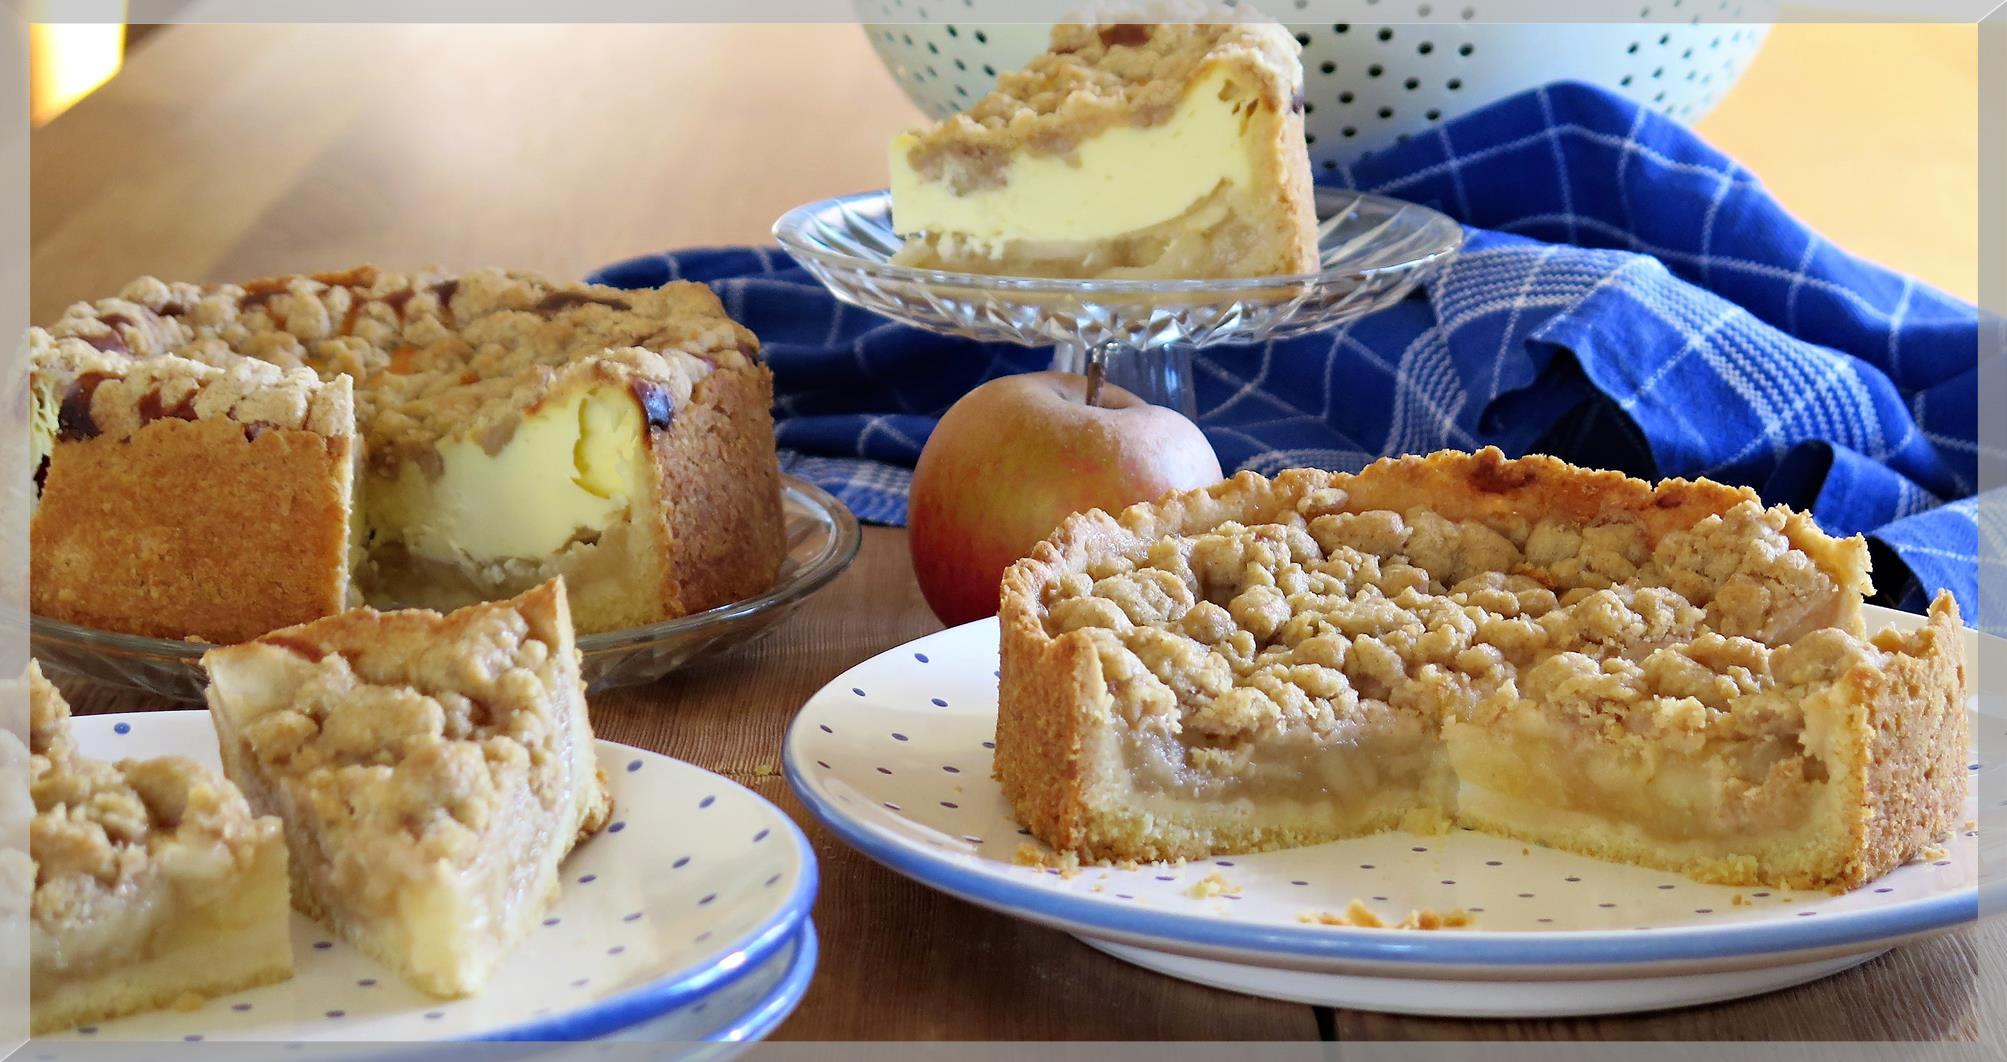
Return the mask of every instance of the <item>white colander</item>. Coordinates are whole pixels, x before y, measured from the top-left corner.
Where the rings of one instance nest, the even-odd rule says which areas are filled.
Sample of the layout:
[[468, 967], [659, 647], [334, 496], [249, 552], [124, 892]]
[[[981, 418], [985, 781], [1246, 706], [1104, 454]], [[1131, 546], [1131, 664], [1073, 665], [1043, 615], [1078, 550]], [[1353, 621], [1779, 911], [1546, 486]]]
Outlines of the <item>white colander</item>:
[[[1327, 169], [1421, 133], [1444, 120], [1531, 87], [1561, 79], [1602, 85], [1685, 122], [1708, 111], [1743, 70], [1769, 30], [1767, 24], [1743, 20], [1773, 17], [1778, 0], [1644, 0], [1620, 6], [1627, 21], [1559, 24], [1486, 24], [1486, 8], [1496, 0], [1391, 1], [1373, 9], [1410, 22], [1290, 24], [1303, 47], [1307, 137], [1315, 163]], [[964, 0], [853, 0], [873, 46], [908, 95], [931, 116], [941, 117], [963, 108], [990, 91], [998, 71], [1021, 66], [1046, 47], [1050, 24], [953, 22], [971, 13]]]

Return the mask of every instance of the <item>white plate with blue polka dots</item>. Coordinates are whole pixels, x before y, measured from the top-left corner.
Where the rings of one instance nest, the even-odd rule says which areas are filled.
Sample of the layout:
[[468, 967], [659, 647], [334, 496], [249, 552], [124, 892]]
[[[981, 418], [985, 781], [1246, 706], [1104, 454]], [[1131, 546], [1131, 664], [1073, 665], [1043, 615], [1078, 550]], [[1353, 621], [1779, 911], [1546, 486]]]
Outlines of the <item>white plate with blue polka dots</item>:
[[[852, 668], [808, 701], [790, 730], [783, 762], [789, 779], [806, 806], [841, 838], [895, 870], [967, 901], [1070, 932], [1126, 960], [1180, 977], [1251, 993], [1334, 1006], [1455, 1016], [1533, 1016], [1635, 1011], [1732, 998], [1803, 982], [1864, 961], [1894, 945], [1951, 929], [1976, 918], [1980, 897], [1979, 756], [1974, 756], [1971, 820], [1936, 853], [1845, 895], [1708, 885], [1668, 872], [1616, 864], [1464, 830], [1438, 836], [1394, 832], [1300, 849], [1128, 869], [1087, 865], [1071, 873], [1024, 863], [1018, 855], [1031, 838], [1016, 824], [990, 771], [997, 693], [997, 626], [989, 620], [933, 634]], [[1324, 925], [1320, 915], [1343, 914], [1355, 898], [1388, 923], [1415, 911], [1468, 911], [1469, 926], [1431, 932]], [[1990, 708], [1979, 729], [1982, 748], [2007, 734]], [[1905, 614], [1873, 608], [1871, 622], [1914, 622]], [[2001, 901], [1997, 872], [1988, 876], [1988, 904]]]
[[[162, 1010], [56, 1035], [53, 1040], [256, 1041], [574, 1040], [622, 1035], [675, 1040], [738, 1038], [763, 1033], [799, 999], [815, 964], [815, 941], [806, 919], [817, 890], [817, 866], [804, 835], [784, 813], [751, 791], [727, 779], [668, 757], [601, 740], [596, 751], [615, 798], [614, 822], [568, 856], [561, 893], [538, 931], [520, 945], [477, 996], [453, 1001], [432, 999], [302, 915], [294, 919], [295, 976], [289, 981], [217, 998], [192, 1011]], [[109, 759], [178, 754], [216, 766], [216, 736], [206, 711], [175, 711], [77, 717], [73, 728], [84, 753]]]

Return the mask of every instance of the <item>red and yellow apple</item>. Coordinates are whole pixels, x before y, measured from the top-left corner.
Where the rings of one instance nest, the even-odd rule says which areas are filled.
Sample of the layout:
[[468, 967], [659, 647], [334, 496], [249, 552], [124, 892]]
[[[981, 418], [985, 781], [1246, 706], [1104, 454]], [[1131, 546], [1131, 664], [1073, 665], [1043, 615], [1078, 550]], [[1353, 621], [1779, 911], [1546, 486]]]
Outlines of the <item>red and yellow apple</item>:
[[1175, 411], [1150, 404], [1120, 388], [1103, 385], [1097, 406], [1086, 404], [1086, 377], [1070, 373], [1040, 372], [999, 378], [974, 389], [950, 408], [934, 430], [917, 464], [909, 497], [909, 543], [915, 573], [930, 608], [943, 623], [954, 626], [996, 613], [1002, 573], [1073, 513], [1098, 508], [1111, 512], [1173, 491], [1207, 486], [1223, 478], [1217, 457], [1199, 427]]

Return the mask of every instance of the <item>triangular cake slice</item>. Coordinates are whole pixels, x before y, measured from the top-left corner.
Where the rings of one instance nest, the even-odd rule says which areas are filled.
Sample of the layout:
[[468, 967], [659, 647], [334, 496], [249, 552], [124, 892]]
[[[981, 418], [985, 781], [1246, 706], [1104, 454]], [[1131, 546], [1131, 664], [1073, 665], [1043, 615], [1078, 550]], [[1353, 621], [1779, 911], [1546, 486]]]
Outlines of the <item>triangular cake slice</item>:
[[474, 993], [558, 895], [558, 865], [577, 843], [605, 825], [612, 803], [597, 765], [563, 583], [554, 579], [509, 601], [470, 606], [454, 612], [354, 610], [207, 653], [208, 701], [217, 726], [225, 768], [257, 808], [280, 815], [292, 850], [294, 904], [427, 992], [448, 998]]
[[68, 705], [31, 660], [28, 676], [31, 723], [29, 775], [35, 813], [28, 832], [35, 871], [30, 938], [31, 1027], [39, 1034], [287, 979], [292, 973], [287, 853], [278, 820], [254, 816], [241, 793], [213, 771], [181, 756], [111, 763], [80, 755], [70, 734]]
[[1050, 49], [1020, 71], [1003, 74], [992, 94], [931, 128], [897, 137], [889, 151], [894, 225], [908, 239], [898, 261], [927, 268], [987, 274], [1087, 278], [1214, 278], [1300, 274], [1318, 269], [1316, 221], [1303, 119], [1302, 74], [1297, 41], [1279, 25], [1248, 22], [1221, 25], [1159, 24], [1059, 25], [1052, 32]]

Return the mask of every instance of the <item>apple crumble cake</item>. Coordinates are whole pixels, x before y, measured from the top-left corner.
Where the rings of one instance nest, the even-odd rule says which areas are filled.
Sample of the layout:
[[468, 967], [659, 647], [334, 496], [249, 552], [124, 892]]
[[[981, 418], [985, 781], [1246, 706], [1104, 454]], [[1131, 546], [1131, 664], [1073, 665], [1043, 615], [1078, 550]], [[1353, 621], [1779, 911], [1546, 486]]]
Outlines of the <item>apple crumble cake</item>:
[[889, 149], [894, 226], [909, 239], [897, 258], [904, 264], [973, 273], [1084, 278], [1213, 278], [1311, 273], [1318, 268], [1316, 217], [1304, 130], [1300, 46], [1287, 30], [1272, 23], [1062, 25], [1053, 28], [1050, 48], [1021, 71], [1004, 73], [991, 95], [931, 128], [898, 137]]
[[510, 601], [469, 606], [446, 616], [426, 610], [348, 612], [205, 653], [209, 707], [217, 725], [224, 767], [255, 807], [280, 815], [292, 854], [294, 904], [427, 992], [448, 997], [474, 993], [558, 895], [558, 866], [575, 845], [604, 827], [612, 802], [596, 759], [563, 582], [554, 579]]
[[771, 378], [754, 339], [700, 283], [637, 291], [555, 282], [504, 270], [402, 275], [369, 268], [209, 287], [139, 279], [116, 298], [74, 305], [51, 327], [30, 329], [38, 499], [30, 530], [36, 613], [119, 632], [231, 642], [359, 604], [445, 608], [510, 596], [562, 575], [583, 632], [627, 628], [704, 610], [769, 589], [785, 552], [771, 417]]
[[1952, 829], [1965, 794], [1968, 727], [1959, 615], [1947, 595], [1915, 633], [1863, 632], [1862, 598], [1870, 589], [1866, 543], [1827, 537], [1805, 514], [1762, 506], [1753, 492], [1702, 480], [1650, 484], [1541, 457], [1510, 460], [1493, 450], [1383, 460], [1354, 475], [1295, 469], [1268, 480], [1253, 473], [1121, 512], [1077, 514], [1005, 575], [1002, 594], [1001, 688], [994, 771], [1022, 822], [1044, 842], [1090, 859], [1169, 859], [1301, 845], [1397, 827], [1431, 832], [1456, 824], [1722, 883], [1844, 889], [1881, 875]]
[[187, 997], [207, 998], [292, 976], [287, 852], [278, 820], [254, 815], [235, 785], [181, 756], [109, 763], [81, 756], [70, 737], [68, 705], [30, 662], [30, 788], [35, 810], [28, 837], [36, 872], [30, 922], [30, 1013], [35, 1035], [170, 1005]]

